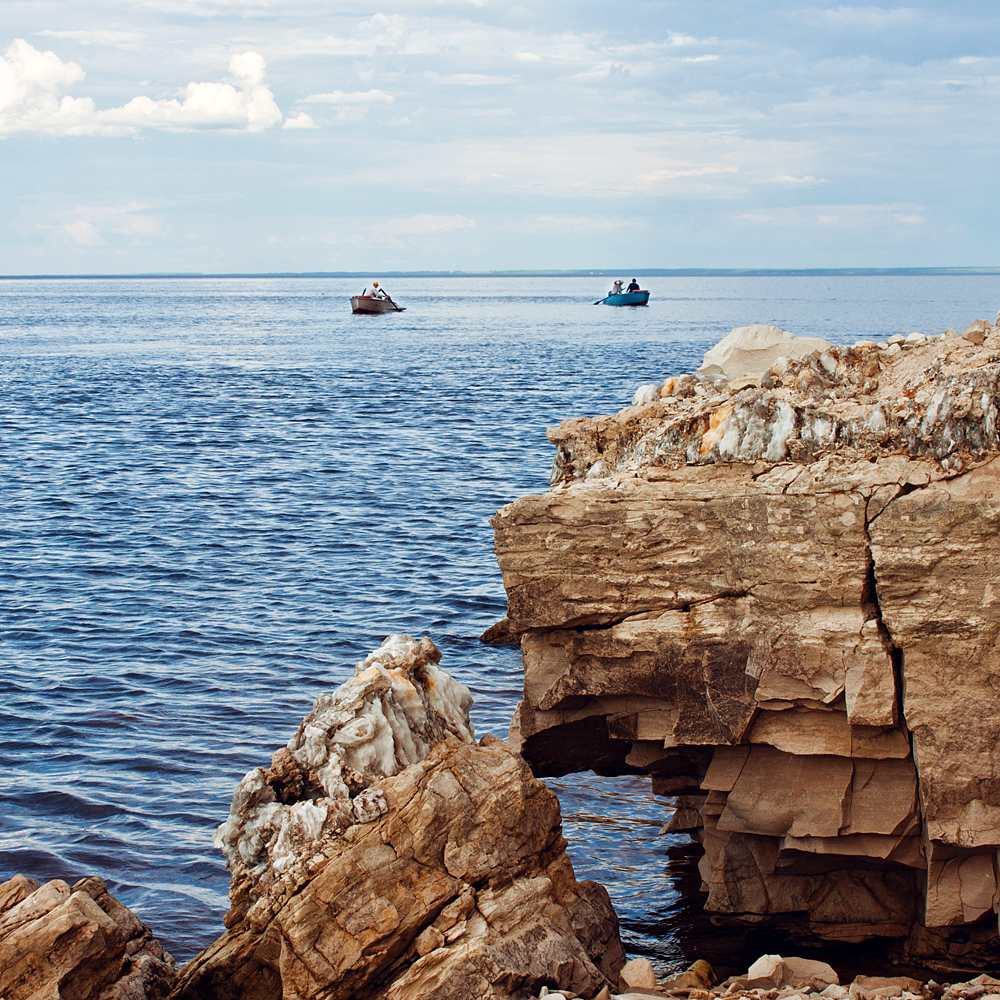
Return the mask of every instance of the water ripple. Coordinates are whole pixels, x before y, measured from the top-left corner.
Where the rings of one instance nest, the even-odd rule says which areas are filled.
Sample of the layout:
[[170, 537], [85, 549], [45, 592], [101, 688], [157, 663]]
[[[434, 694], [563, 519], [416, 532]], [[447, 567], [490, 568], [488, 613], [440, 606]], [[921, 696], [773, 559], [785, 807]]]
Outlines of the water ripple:
[[[517, 649], [483, 647], [475, 637], [504, 614], [505, 601], [487, 520], [507, 500], [546, 489], [551, 450], [543, 431], [565, 417], [617, 410], [640, 383], [689, 369], [734, 325], [757, 320], [836, 340], [962, 324], [996, 306], [996, 278], [932, 279], [688, 279], [660, 282], [649, 309], [619, 310], [590, 306], [605, 279], [399, 280], [391, 290], [411, 308], [397, 316], [354, 318], [345, 309], [351, 282], [271, 280], [0, 281], [0, 476], [5, 494], [0, 530], [0, 649], [3, 659], [0, 717], [0, 878], [22, 871], [39, 879], [101, 873], [182, 960], [218, 936], [228, 878], [210, 835], [226, 815], [234, 784], [290, 736], [317, 694], [347, 679], [354, 663], [394, 630], [434, 636], [449, 668], [474, 690], [476, 730], [504, 734], [521, 686]], [[664, 969], [682, 960], [686, 937], [669, 852], [680, 842], [655, 836], [667, 809], [641, 785], [580, 776], [553, 782], [563, 801], [571, 853], [580, 874], [605, 880], [617, 901], [629, 949], [651, 954]]]

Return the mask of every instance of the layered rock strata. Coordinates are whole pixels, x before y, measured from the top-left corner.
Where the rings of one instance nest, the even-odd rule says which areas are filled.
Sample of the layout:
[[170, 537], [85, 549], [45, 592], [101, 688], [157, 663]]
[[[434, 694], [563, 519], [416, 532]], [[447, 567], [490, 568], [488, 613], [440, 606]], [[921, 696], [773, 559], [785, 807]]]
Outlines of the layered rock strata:
[[709, 910], [727, 920], [783, 922], [793, 933], [849, 942], [877, 936], [907, 940], [911, 954], [934, 954], [942, 961], [984, 961], [997, 955], [1000, 746], [1000, 436], [1000, 331], [980, 320], [961, 335], [893, 337], [890, 343], [823, 348], [797, 360], [782, 357], [761, 375], [731, 379], [679, 376], [638, 391], [633, 405], [612, 416], [569, 420], [548, 433], [556, 448], [550, 493], [521, 499], [499, 511], [492, 524], [510, 607], [505, 630], [520, 637], [526, 682], [510, 737], [540, 775], [587, 769], [651, 774], [655, 792], [678, 796], [670, 830], [691, 830], [705, 846], [701, 867]]
[[173, 960], [153, 937], [149, 928], [109, 892], [100, 878], [86, 878], [71, 886], [59, 879], [40, 886], [36, 881], [20, 874], [0, 885], [0, 996], [5, 1000], [89, 1000], [164, 1000], [174, 983], [177, 975]]
[[323, 695], [286, 746], [275, 753], [270, 766], [249, 772], [235, 792], [231, 816], [216, 835], [233, 871], [226, 933], [184, 968], [175, 999], [264, 1000], [292, 997], [331, 1000], [376, 996], [394, 1000], [519, 1000], [561, 983], [587, 999], [614, 984], [624, 960], [615, 916], [605, 889], [591, 882], [577, 883], [564, 848], [557, 800], [506, 743], [488, 735], [476, 744], [469, 719], [470, 692], [436, 666], [441, 656], [430, 640], [394, 635], [356, 668], [356, 675], [330, 695]]

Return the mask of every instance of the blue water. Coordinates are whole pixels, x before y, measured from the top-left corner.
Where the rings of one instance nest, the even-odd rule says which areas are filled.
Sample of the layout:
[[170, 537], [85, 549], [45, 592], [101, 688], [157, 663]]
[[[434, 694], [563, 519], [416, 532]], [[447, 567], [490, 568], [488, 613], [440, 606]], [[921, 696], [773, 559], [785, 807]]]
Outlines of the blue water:
[[[552, 451], [543, 431], [565, 417], [615, 411], [628, 403], [637, 385], [694, 368], [705, 350], [736, 325], [764, 321], [838, 342], [919, 330], [932, 333], [995, 314], [1000, 297], [999, 277], [650, 278], [651, 304], [642, 310], [593, 307], [606, 279], [398, 279], [389, 288], [406, 313], [353, 318], [345, 302], [357, 283], [337, 279], [31, 280], [0, 282], [0, 880], [20, 871], [39, 879], [100, 874], [181, 960], [219, 935], [229, 878], [210, 841], [240, 777], [285, 742], [318, 693], [336, 685], [390, 631], [429, 634], [444, 652], [443, 664], [474, 691], [476, 731], [504, 734], [521, 685], [517, 649], [482, 646], [476, 637], [506, 611], [487, 520], [504, 502], [547, 488]], [[682, 842], [656, 836], [670, 809], [639, 780], [575, 776], [549, 782], [563, 801], [565, 831], [579, 876], [603, 880], [617, 903], [629, 951], [651, 955], [662, 972], [682, 964], [691, 947], [686, 905], [674, 886]]]

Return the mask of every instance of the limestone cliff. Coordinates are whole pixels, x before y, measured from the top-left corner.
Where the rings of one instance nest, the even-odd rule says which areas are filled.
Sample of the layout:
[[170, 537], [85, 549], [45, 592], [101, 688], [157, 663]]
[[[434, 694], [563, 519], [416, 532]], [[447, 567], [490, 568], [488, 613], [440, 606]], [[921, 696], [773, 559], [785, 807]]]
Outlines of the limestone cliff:
[[894, 338], [892, 343], [823, 348], [797, 360], [781, 357], [764, 374], [732, 379], [683, 376], [640, 389], [632, 406], [608, 417], [568, 420], [548, 434], [556, 447], [551, 492], [510, 503], [493, 520], [497, 553], [509, 599], [507, 630], [521, 638], [526, 684], [510, 737], [540, 776], [585, 769], [651, 774], [655, 792], [678, 796], [671, 829], [693, 831], [705, 847], [701, 866], [708, 909], [724, 920], [782, 923], [794, 934], [847, 942], [878, 936], [905, 940], [909, 953], [981, 962], [996, 956], [1000, 830], [1000, 437], [1000, 331], [980, 320], [959, 336]]

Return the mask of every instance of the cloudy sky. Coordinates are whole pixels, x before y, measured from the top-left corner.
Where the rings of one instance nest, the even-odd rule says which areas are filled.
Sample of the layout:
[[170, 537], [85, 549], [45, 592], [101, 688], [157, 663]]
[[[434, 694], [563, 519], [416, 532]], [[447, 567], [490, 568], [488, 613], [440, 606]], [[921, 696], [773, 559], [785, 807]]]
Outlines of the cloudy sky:
[[1000, 9], [995, 0], [920, 1], [901, 6], [853, 6], [750, 0], [542, 0], [526, 6], [504, 0], [266, 0], [3, 0], [0, 40], [0, 273], [664, 267], [965, 266], [1000, 265], [997, 183], [1000, 163]]

